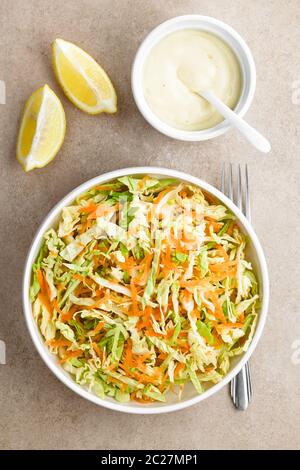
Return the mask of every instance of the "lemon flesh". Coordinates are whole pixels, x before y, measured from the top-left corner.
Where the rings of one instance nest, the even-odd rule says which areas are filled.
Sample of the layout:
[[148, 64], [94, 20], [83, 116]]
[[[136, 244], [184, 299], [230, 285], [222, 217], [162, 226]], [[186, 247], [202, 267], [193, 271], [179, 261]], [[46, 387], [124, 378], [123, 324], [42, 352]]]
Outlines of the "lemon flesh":
[[66, 121], [63, 107], [59, 99], [49, 86], [45, 85], [34, 92], [27, 101], [25, 105], [19, 132], [17, 143], [17, 159], [25, 171], [29, 171], [35, 168], [41, 168], [48, 164], [55, 156], [63, 143], [66, 127]]
[[55, 74], [67, 97], [80, 109], [90, 114], [109, 113], [115, 113], [117, 110], [117, 98], [116, 93], [109, 77], [99, 64], [88, 54], [80, 48], [72, 43], [60, 39], [56, 39], [52, 46], [53, 65]]

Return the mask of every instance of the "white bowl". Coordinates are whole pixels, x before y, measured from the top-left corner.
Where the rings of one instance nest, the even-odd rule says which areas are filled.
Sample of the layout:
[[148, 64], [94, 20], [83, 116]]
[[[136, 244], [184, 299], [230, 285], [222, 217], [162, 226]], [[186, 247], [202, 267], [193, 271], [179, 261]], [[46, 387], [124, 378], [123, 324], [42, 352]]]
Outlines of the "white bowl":
[[176, 31], [184, 29], [197, 29], [210, 32], [221, 38], [224, 42], [228, 44], [235, 53], [238, 59], [240, 65], [242, 77], [242, 88], [240, 98], [235, 108], [235, 112], [242, 117], [248, 110], [252, 102], [256, 86], [256, 70], [253, 57], [249, 48], [240, 35], [232, 28], [228, 25], [214, 18], [200, 15], [186, 15], [173, 18], [161, 24], [151, 31], [141, 44], [135, 57], [132, 68], [131, 81], [133, 95], [137, 106], [144, 118], [155, 128], [162, 133], [168, 136], [179, 140], [190, 141], [201, 141], [211, 139], [224, 133], [233, 127], [225, 120], [211, 128], [198, 131], [187, 131], [174, 128], [160, 120], [154, 112], [150, 108], [144, 96], [143, 83], [143, 70], [146, 59], [153, 47], [167, 35]]
[[[262, 333], [266, 318], [269, 299], [269, 284], [267, 268], [264, 254], [258, 239], [251, 225], [236, 206], [225, 196], [212, 186], [196, 177], [178, 171], [161, 168], [149, 167], [136, 167], [118, 170], [98, 176], [77, 187], [61, 200], [49, 213], [39, 228], [30, 247], [25, 266], [23, 281], [23, 307], [27, 326], [33, 341], [40, 355], [46, 364], [51, 370], [62, 382], [79, 395], [97, 404], [114, 410], [131, 413], [145, 414], [169, 412], [182, 409], [200, 402], [214, 394], [230, 381], [241, 369], [253, 352]], [[66, 371], [58, 364], [56, 356], [50, 354], [34, 320], [29, 294], [32, 266], [40, 249], [44, 233], [49, 229], [56, 226], [63, 208], [73, 202], [78, 196], [96, 185], [102, 184], [125, 175], [146, 175], [152, 175], [157, 178], [164, 177], [171, 177], [194, 184], [221, 201], [235, 214], [242, 231], [248, 235], [249, 241], [247, 255], [254, 267], [260, 287], [261, 303], [259, 318], [254, 336], [247, 352], [237, 358], [231, 364], [231, 370], [218, 384], [214, 385], [199, 396], [193, 386], [188, 383], [180, 402], [172, 393], [167, 403], [156, 403], [149, 405], [144, 405], [133, 402], [122, 404], [110, 398], [103, 400], [76, 383]]]

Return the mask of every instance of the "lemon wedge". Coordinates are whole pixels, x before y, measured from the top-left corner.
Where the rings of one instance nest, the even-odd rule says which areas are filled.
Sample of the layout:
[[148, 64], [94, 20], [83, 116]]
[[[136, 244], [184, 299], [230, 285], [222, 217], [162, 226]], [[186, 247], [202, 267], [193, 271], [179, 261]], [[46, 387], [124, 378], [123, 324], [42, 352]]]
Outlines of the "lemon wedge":
[[26, 102], [19, 131], [17, 143], [17, 159], [25, 171], [27, 172], [35, 168], [39, 168], [43, 167], [52, 161], [62, 144], [64, 139], [66, 127], [66, 121], [63, 107], [59, 99], [49, 86], [45, 85], [34, 92]]
[[56, 39], [52, 46], [52, 51], [53, 65], [56, 77], [63, 89], [67, 97], [80, 109], [90, 114], [98, 114], [103, 112], [111, 114], [117, 112], [117, 98], [115, 90], [109, 77], [100, 65], [88, 54], [83, 50], [74, 44], [61, 39]]

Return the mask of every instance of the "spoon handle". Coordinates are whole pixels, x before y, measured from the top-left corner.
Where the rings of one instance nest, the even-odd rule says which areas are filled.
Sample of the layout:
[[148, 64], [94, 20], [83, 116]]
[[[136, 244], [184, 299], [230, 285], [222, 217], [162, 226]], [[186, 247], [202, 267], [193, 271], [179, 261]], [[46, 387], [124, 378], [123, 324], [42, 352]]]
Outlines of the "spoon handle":
[[209, 90], [205, 90], [201, 92], [201, 96], [211, 103], [227, 120], [245, 136], [247, 140], [251, 143], [260, 151], [264, 153], [268, 153], [271, 149], [271, 146], [268, 140], [245, 121], [240, 117], [220, 100], [214, 93]]

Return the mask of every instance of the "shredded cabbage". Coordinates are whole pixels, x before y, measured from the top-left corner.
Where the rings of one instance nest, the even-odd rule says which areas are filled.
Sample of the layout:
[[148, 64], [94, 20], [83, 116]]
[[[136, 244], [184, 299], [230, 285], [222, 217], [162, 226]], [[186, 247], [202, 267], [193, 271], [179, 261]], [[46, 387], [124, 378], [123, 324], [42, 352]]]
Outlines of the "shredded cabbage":
[[70, 206], [63, 209], [58, 225], [45, 233], [44, 241], [32, 270], [32, 283], [30, 288], [33, 316], [49, 349], [75, 381], [103, 399], [107, 396], [122, 402], [134, 400], [144, 403], [166, 401], [168, 392], [175, 391], [180, 397], [185, 383], [192, 383], [198, 393], [220, 380], [229, 372], [231, 358], [246, 351], [253, 337], [258, 316], [259, 287], [250, 262], [245, 259], [246, 240], [228, 209], [217, 202], [209, 202], [199, 188], [168, 178], [159, 180], [148, 177], [143, 178], [126, 176], [101, 186], [96, 187], [83, 194]]

